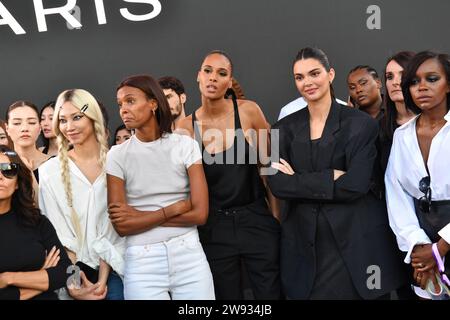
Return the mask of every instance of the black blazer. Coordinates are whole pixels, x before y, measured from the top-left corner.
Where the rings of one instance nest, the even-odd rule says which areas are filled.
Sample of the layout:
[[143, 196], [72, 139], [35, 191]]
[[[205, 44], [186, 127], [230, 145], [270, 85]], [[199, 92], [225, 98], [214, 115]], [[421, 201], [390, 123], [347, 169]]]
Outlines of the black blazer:
[[[398, 255], [396, 250], [397, 246], [389, 225], [385, 205], [369, 191], [374, 162], [377, 154], [375, 143], [378, 133], [378, 125], [376, 121], [363, 112], [333, 102], [319, 143], [317, 171], [313, 170], [311, 152], [309, 110], [305, 108], [281, 120], [274, 125], [272, 130], [279, 129], [279, 155], [291, 165], [296, 174], [290, 176], [279, 172], [268, 177], [269, 186], [276, 197], [287, 200], [285, 215], [282, 220], [281, 253], [281, 273], [285, 294], [292, 299], [308, 299], [315, 277], [315, 251], [314, 246], [317, 217], [319, 210], [323, 212], [330, 225], [339, 250], [350, 273], [355, 287], [363, 299], [372, 299], [387, 293], [396, 288], [405, 281]], [[381, 269], [381, 289], [368, 289], [367, 281], [373, 272], [369, 267], [374, 265]], [[333, 169], [343, 170], [347, 173], [334, 182]], [[277, 145], [276, 141], [272, 141], [273, 146]]]

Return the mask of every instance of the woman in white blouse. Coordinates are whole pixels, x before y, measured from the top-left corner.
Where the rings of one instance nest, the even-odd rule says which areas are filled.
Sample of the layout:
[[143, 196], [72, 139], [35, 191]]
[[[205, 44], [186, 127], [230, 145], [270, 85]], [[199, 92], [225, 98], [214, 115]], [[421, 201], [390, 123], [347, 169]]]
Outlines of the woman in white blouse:
[[[59, 238], [66, 249], [73, 263], [77, 264], [86, 275], [89, 280], [97, 286], [95, 292], [100, 300], [106, 295], [106, 299], [123, 299], [123, 286], [119, 275], [123, 275], [123, 258], [124, 240], [119, 237], [112, 226], [108, 217], [107, 208], [107, 197], [105, 167], [106, 156], [108, 149], [102, 113], [97, 101], [89, 92], [79, 89], [63, 91], [57, 99], [53, 120], [53, 128], [57, 137], [58, 147], [58, 157], [53, 158], [39, 168], [40, 188], [39, 197], [41, 209], [54, 225]], [[70, 290], [71, 296], [77, 298], [77, 290]]]
[[[447, 270], [449, 265], [450, 235], [450, 172], [448, 165], [450, 153], [450, 59], [447, 55], [426, 51], [418, 54], [412, 59], [402, 79], [402, 89], [407, 107], [420, 114], [396, 130], [385, 178], [387, 202], [390, 224], [396, 235], [399, 248], [406, 253], [405, 262], [410, 263], [414, 269], [414, 277], [421, 290], [416, 286], [415, 293], [424, 298], [430, 298], [430, 293], [437, 293], [437, 287], [427, 287], [431, 280], [435, 285], [440, 278], [445, 279], [445, 274], [437, 262], [447, 256], [446, 262]], [[422, 290], [427, 288], [428, 293]]]

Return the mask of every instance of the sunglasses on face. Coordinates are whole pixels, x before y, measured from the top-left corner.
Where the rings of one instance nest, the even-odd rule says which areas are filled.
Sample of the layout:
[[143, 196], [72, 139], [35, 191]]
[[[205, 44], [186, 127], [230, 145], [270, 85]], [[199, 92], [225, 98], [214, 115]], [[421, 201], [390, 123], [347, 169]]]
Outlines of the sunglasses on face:
[[427, 176], [421, 179], [419, 183], [419, 189], [424, 195], [419, 200], [419, 206], [422, 211], [426, 213], [429, 213], [431, 209], [431, 195], [430, 178], [431, 177]]
[[17, 176], [19, 165], [15, 163], [0, 163], [0, 171], [5, 178], [11, 179]]

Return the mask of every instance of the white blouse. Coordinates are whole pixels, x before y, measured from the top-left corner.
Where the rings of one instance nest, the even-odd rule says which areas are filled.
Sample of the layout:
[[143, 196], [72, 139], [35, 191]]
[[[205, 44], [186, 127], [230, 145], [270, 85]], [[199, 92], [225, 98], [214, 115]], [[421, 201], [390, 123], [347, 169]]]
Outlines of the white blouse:
[[[415, 245], [431, 243], [429, 238], [419, 224], [415, 211], [413, 198], [419, 199], [424, 195], [419, 189], [419, 180], [428, 175], [419, 146], [416, 130], [418, 115], [395, 131], [394, 138], [385, 178], [387, 205], [390, 225], [396, 236], [400, 250], [407, 252], [404, 263], [410, 263], [410, 255]], [[432, 195], [432, 201], [450, 200], [450, 112], [445, 115], [446, 123], [432, 140], [427, 163], [430, 175]], [[450, 222], [438, 232], [439, 236], [450, 244]]]
[[49, 160], [39, 167], [39, 202], [42, 213], [46, 215], [52, 223], [63, 246], [76, 253], [77, 259], [93, 268], [98, 269], [100, 257], [120, 275], [123, 275], [124, 267], [124, 261], [123, 257], [125, 246], [125, 239], [120, 237], [113, 228], [107, 212], [107, 197], [106, 174], [100, 175], [92, 185], [72, 160], [69, 159], [69, 167], [73, 199], [73, 205], [79, 219], [83, 234], [83, 243], [79, 246], [71, 218], [71, 210], [68, 206], [64, 187], [62, 179], [59, 159], [56, 157]]

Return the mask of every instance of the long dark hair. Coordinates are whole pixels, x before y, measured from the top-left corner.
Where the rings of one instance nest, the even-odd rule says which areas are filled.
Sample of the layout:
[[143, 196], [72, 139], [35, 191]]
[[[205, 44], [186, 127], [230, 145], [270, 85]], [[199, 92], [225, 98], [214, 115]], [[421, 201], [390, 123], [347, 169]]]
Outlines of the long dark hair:
[[[331, 69], [331, 67], [327, 56], [320, 48], [305, 47], [298, 52], [293, 62], [294, 67], [295, 63], [301, 60], [309, 59], [311, 58], [317, 60], [326, 70], [328, 73]], [[330, 84], [330, 91], [331, 97], [333, 101], [335, 100], [335, 96], [334, 89], [331, 83]]]
[[11, 206], [15, 213], [19, 216], [22, 223], [27, 226], [35, 226], [40, 222], [42, 217], [39, 208], [37, 208], [34, 199], [34, 193], [32, 181], [32, 173], [17, 154], [16, 152], [6, 146], [0, 145], [0, 152], [8, 157], [11, 163], [18, 164], [17, 185], [18, 187], [12, 195]]
[[412, 59], [416, 53], [409, 51], [402, 51], [395, 54], [387, 59], [384, 71], [384, 87], [386, 91], [384, 96], [385, 110], [384, 121], [381, 122], [382, 130], [383, 134], [392, 141], [394, 132], [397, 127], [397, 120], [398, 112], [396, 108], [395, 104], [391, 99], [387, 90], [386, 81], [387, 83], [386, 72], [386, 68], [388, 64], [392, 61], [394, 61], [400, 65], [405, 71], [409, 63]]
[[126, 86], [133, 87], [139, 89], [145, 93], [148, 99], [154, 99], [157, 101], [158, 107], [155, 113], [156, 117], [159, 127], [159, 131], [161, 138], [164, 133], [172, 133], [172, 125], [173, 121], [169, 106], [166, 98], [161, 88], [156, 80], [152, 77], [148, 75], [136, 75], [128, 77], [121, 82], [118, 86], [116, 91]]
[[[43, 106], [39, 113], [39, 121], [40, 123], [41, 119], [43, 113], [45, 109], [50, 108], [54, 111], [55, 107], [55, 101], [50, 101]], [[50, 146], [50, 139], [46, 138], [43, 132], [44, 131], [41, 131], [40, 138], [43, 142], [44, 149], [42, 150], [48, 150]], [[55, 137], [56, 139], [56, 136]]]
[[[402, 90], [406, 106], [410, 110], [417, 114], [421, 113], [423, 111], [414, 103], [409, 89], [413, 81], [416, 76], [417, 69], [427, 60], [432, 59], [436, 59], [442, 66], [444, 70], [446, 77], [446, 81], [450, 86], [450, 56], [447, 54], [438, 53], [430, 51], [422, 51], [414, 56], [408, 65], [407, 69], [402, 78]], [[447, 110], [450, 110], [450, 91], [447, 95]]]

